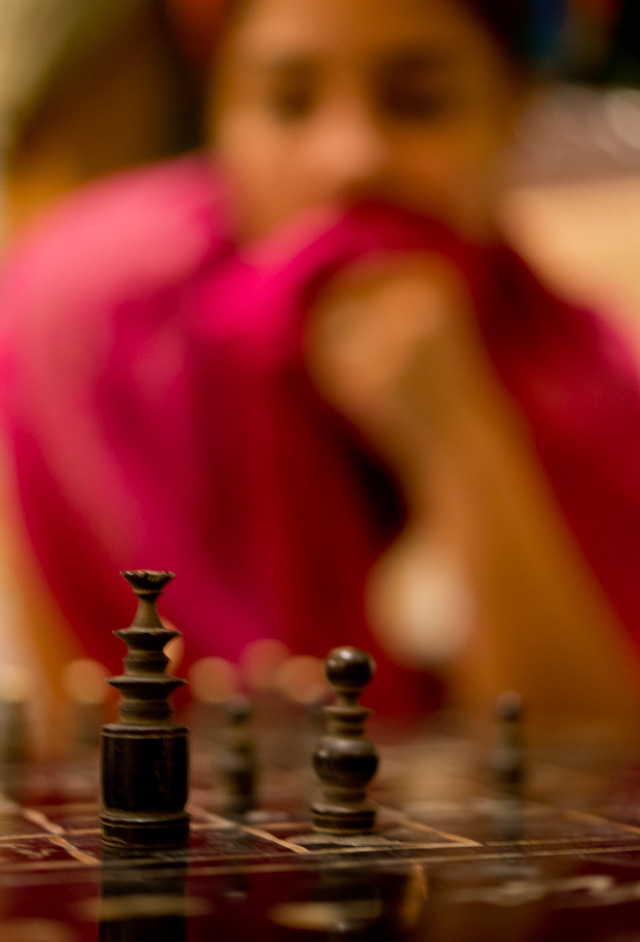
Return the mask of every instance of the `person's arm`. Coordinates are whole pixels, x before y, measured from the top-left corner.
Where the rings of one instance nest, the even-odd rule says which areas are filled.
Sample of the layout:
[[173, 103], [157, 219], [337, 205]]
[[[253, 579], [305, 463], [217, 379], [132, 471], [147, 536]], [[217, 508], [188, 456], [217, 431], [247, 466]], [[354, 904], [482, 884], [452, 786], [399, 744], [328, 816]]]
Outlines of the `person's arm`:
[[461, 702], [487, 706], [503, 686], [516, 686], [538, 710], [622, 722], [638, 714], [638, 678], [629, 644], [571, 537], [538, 460], [524, 420], [502, 386], [484, 348], [463, 282], [437, 257], [414, 257], [387, 264], [386, 268], [350, 270], [333, 283], [317, 304], [310, 326], [307, 347], [309, 368], [320, 391], [368, 437], [394, 468], [405, 489], [411, 515], [408, 528], [377, 568], [372, 586], [373, 614], [392, 643], [403, 630], [406, 570], [418, 571], [421, 556], [427, 567], [437, 545], [457, 564], [475, 599], [474, 629], [449, 669]]

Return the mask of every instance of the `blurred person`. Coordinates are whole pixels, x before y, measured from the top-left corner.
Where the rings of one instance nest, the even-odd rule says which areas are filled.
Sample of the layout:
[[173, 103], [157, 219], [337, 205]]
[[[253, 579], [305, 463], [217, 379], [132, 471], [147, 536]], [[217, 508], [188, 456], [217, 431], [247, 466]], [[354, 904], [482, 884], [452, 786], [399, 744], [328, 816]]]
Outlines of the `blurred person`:
[[81, 651], [118, 668], [111, 630], [130, 623], [131, 597], [117, 570], [154, 567], [178, 572], [161, 609], [185, 634], [186, 664], [210, 653], [235, 662], [255, 639], [278, 638], [298, 653], [322, 656], [335, 644], [351, 643], [374, 652], [379, 670], [368, 701], [384, 712], [414, 714], [444, 700], [449, 704], [484, 705], [504, 686], [518, 687], [536, 710], [635, 724], [639, 700], [640, 390], [631, 356], [620, 339], [592, 313], [551, 295], [503, 240], [495, 213], [503, 153], [531, 86], [528, 3], [509, 0], [185, 0], [174, 5], [182, 24], [210, 64], [207, 152], [113, 178], [87, 189], [48, 217], [13, 251], [2, 285], [2, 402], [17, 532], [22, 532], [22, 576], [28, 601], [42, 606], [28, 627], [49, 659], [53, 684], [64, 662]]

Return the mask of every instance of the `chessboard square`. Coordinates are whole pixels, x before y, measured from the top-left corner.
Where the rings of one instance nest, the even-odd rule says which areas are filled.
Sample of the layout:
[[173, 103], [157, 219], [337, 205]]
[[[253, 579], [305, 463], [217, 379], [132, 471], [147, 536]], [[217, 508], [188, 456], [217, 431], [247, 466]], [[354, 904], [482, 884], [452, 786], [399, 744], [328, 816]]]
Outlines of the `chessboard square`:
[[186, 807], [186, 811], [189, 813], [191, 820], [191, 828], [205, 827], [210, 828], [214, 827], [227, 828], [235, 826], [234, 822], [221, 816], [215, 814], [200, 806], [189, 803]]
[[569, 811], [565, 812], [550, 808], [541, 808], [537, 806], [530, 806], [522, 819], [522, 842], [532, 846], [572, 844], [571, 845], [606, 841], [607, 845], [613, 842], [628, 843], [631, 837], [640, 836], [625, 826], [587, 813]]
[[93, 860], [100, 862], [103, 854], [103, 847], [99, 828], [96, 819], [94, 818], [92, 827], [85, 829], [78, 828], [76, 830], [65, 832], [63, 839], [68, 846], [72, 848], [72, 852], [80, 863], [85, 862], [87, 866], [91, 866]]
[[48, 829], [40, 820], [31, 820], [16, 809], [16, 811], [0, 813], [0, 842], [3, 842], [25, 836], [40, 835], [48, 833]]
[[473, 846], [474, 842], [462, 837], [458, 837], [427, 826], [415, 825], [408, 821], [390, 819], [367, 834], [337, 835], [308, 830], [295, 832], [293, 828], [287, 839], [293, 843], [314, 851], [366, 852], [425, 851], [425, 852], [461, 846]]
[[[308, 806], [303, 804], [299, 798], [288, 793], [278, 791], [274, 792], [267, 787], [261, 787], [259, 805], [255, 809], [245, 813], [243, 819], [261, 825], [272, 822], [297, 820], [308, 815]], [[228, 817], [224, 807], [225, 799], [223, 795], [217, 791], [206, 792], [202, 790], [192, 791], [188, 811], [194, 806], [212, 816], [217, 820], [235, 820]]]
[[434, 829], [459, 839], [473, 841], [489, 847], [496, 847], [511, 844], [545, 847], [601, 841], [625, 843], [633, 836], [632, 830], [623, 824], [587, 813], [561, 810], [531, 803], [519, 810], [496, 800], [477, 800], [469, 803], [441, 802], [413, 803], [403, 809], [414, 823], [427, 824]]
[[51, 836], [20, 837], [14, 840], [0, 842], [0, 872], [37, 871], [45, 870], [49, 873], [57, 869], [64, 869], [70, 867], [79, 867], [83, 865], [74, 852], [74, 848], [59, 837]]
[[78, 831], [97, 830], [99, 826], [98, 822], [99, 808], [97, 801], [65, 804], [45, 805], [26, 809], [25, 813], [35, 819], [40, 816], [46, 828], [48, 823], [53, 831], [68, 834]]
[[640, 836], [640, 806], [634, 802], [627, 804], [608, 804], [603, 807], [596, 807], [593, 813], [615, 825], [623, 826]]
[[237, 861], [259, 861], [267, 858], [295, 856], [296, 850], [274, 836], [272, 840], [267, 833], [256, 833], [254, 829], [248, 829], [243, 827], [221, 828], [215, 827], [199, 827], [192, 829], [190, 841], [189, 862], [194, 864], [222, 859], [232, 862]]

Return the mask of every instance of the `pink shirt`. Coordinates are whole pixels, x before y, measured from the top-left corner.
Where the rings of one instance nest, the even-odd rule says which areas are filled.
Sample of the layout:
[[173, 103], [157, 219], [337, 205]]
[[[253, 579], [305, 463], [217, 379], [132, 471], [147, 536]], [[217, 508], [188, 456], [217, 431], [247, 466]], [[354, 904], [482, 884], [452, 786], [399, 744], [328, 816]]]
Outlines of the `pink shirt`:
[[122, 651], [109, 632], [130, 623], [133, 600], [118, 571], [133, 568], [171, 569], [179, 575], [164, 597], [161, 610], [184, 632], [188, 662], [210, 653], [235, 660], [250, 640], [279, 637], [295, 651], [323, 656], [335, 645], [349, 643], [371, 650], [379, 664], [372, 705], [399, 711], [420, 709], [430, 695], [426, 680], [392, 664], [370, 636], [362, 603], [368, 569], [402, 522], [402, 500], [389, 476], [348, 425], [325, 404], [310, 384], [301, 355], [304, 314], [313, 291], [333, 272], [357, 257], [392, 249], [434, 249], [453, 261], [468, 282], [490, 358], [530, 429], [542, 463], [570, 527], [623, 624], [640, 644], [640, 392], [632, 360], [620, 339], [594, 315], [551, 297], [510, 249], [469, 246], [430, 221], [388, 207], [361, 205], [271, 269], [244, 260], [225, 236], [222, 189], [204, 159], [191, 157], [114, 177], [76, 195], [22, 242], [11, 257], [0, 289], [2, 317], [0, 349], [4, 422], [15, 454], [22, 507], [35, 554], [64, 614], [90, 654], [117, 669]]

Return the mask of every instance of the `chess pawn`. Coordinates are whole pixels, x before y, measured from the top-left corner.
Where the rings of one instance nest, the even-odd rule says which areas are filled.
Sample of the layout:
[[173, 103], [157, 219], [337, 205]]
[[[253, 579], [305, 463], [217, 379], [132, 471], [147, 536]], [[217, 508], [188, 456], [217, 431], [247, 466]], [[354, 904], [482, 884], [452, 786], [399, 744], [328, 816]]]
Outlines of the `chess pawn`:
[[223, 795], [223, 813], [233, 816], [242, 815], [255, 810], [257, 802], [257, 784], [258, 766], [251, 726], [253, 715], [253, 708], [248, 698], [242, 695], [237, 695], [227, 702], [227, 718], [228, 722], [223, 753], [219, 771], [222, 783]]
[[494, 714], [498, 725], [496, 742], [491, 760], [491, 770], [496, 797], [494, 821], [494, 841], [511, 846], [513, 853], [495, 862], [493, 868], [494, 875], [503, 880], [528, 880], [540, 878], [540, 870], [526, 858], [526, 835], [527, 819], [525, 803], [526, 779], [526, 747], [523, 734], [524, 718], [524, 708], [521, 695], [513, 691], [504, 691], [497, 698], [494, 705]]
[[208, 656], [193, 662], [188, 675], [192, 700], [191, 715], [191, 735], [197, 739], [200, 747], [200, 752], [208, 751], [213, 743], [217, 741], [224, 707], [237, 691], [238, 684], [236, 667], [231, 662], [219, 657]]
[[336, 694], [336, 703], [323, 707], [327, 723], [326, 733], [319, 741], [313, 756], [313, 765], [320, 780], [321, 798], [311, 807], [314, 830], [336, 834], [366, 833], [373, 828], [375, 821], [375, 809], [367, 799], [367, 786], [377, 771], [378, 757], [376, 747], [364, 734], [364, 724], [371, 711], [358, 703], [362, 691], [372, 678], [375, 668], [374, 660], [365, 652], [352, 647], [340, 647], [330, 652], [325, 665], [327, 677]]
[[33, 692], [34, 680], [29, 671], [16, 665], [7, 664], [0, 666], [0, 765], [5, 766], [16, 766], [25, 765], [31, 757], [31, 744], [29, 732], [29, 710]]
[[498, 735], [491, 762], [491, 768], [495, 785], [498, 793], [502, 798], [521, 803], [524, 797], [525, 767], [525, 752], [522, 732], [524, 711], [521, 697], [517, 692], [505, 691], [497, 697], [494, 707], [494, 711], [498, 725]]
[[141, 849], [184, 846], [188, 840], [189, 816], [184, 810], [188, 794], [189, 762], [188, 729], [172, 722], [169, 696], [184, 680], [166, 674], [167, 657], [163, 647], [180, 632], [164, 628], [156, 611], [156, 601], [166, 583], [173, 578], [173, 573], [138, 570], [123, 572], [138, 598], [138, 608], [131, 627], [113, 633], [127, 644], [129, 649], [124, 661], [125, 673], [108, 681], [123, 694], [119, 709], [120, 721], [103, 726], [101, 731], [102, 807], [100, 818], [103, 843], [114, 847]]
[[33, 755], [33, 745], [30, 733], [30, 714], [34, 680], [29, 671], [16, 665], [7, 664], [0, 666], [0, 789], [5, 797], [18, 801], [27, 783], [29, 763]]

